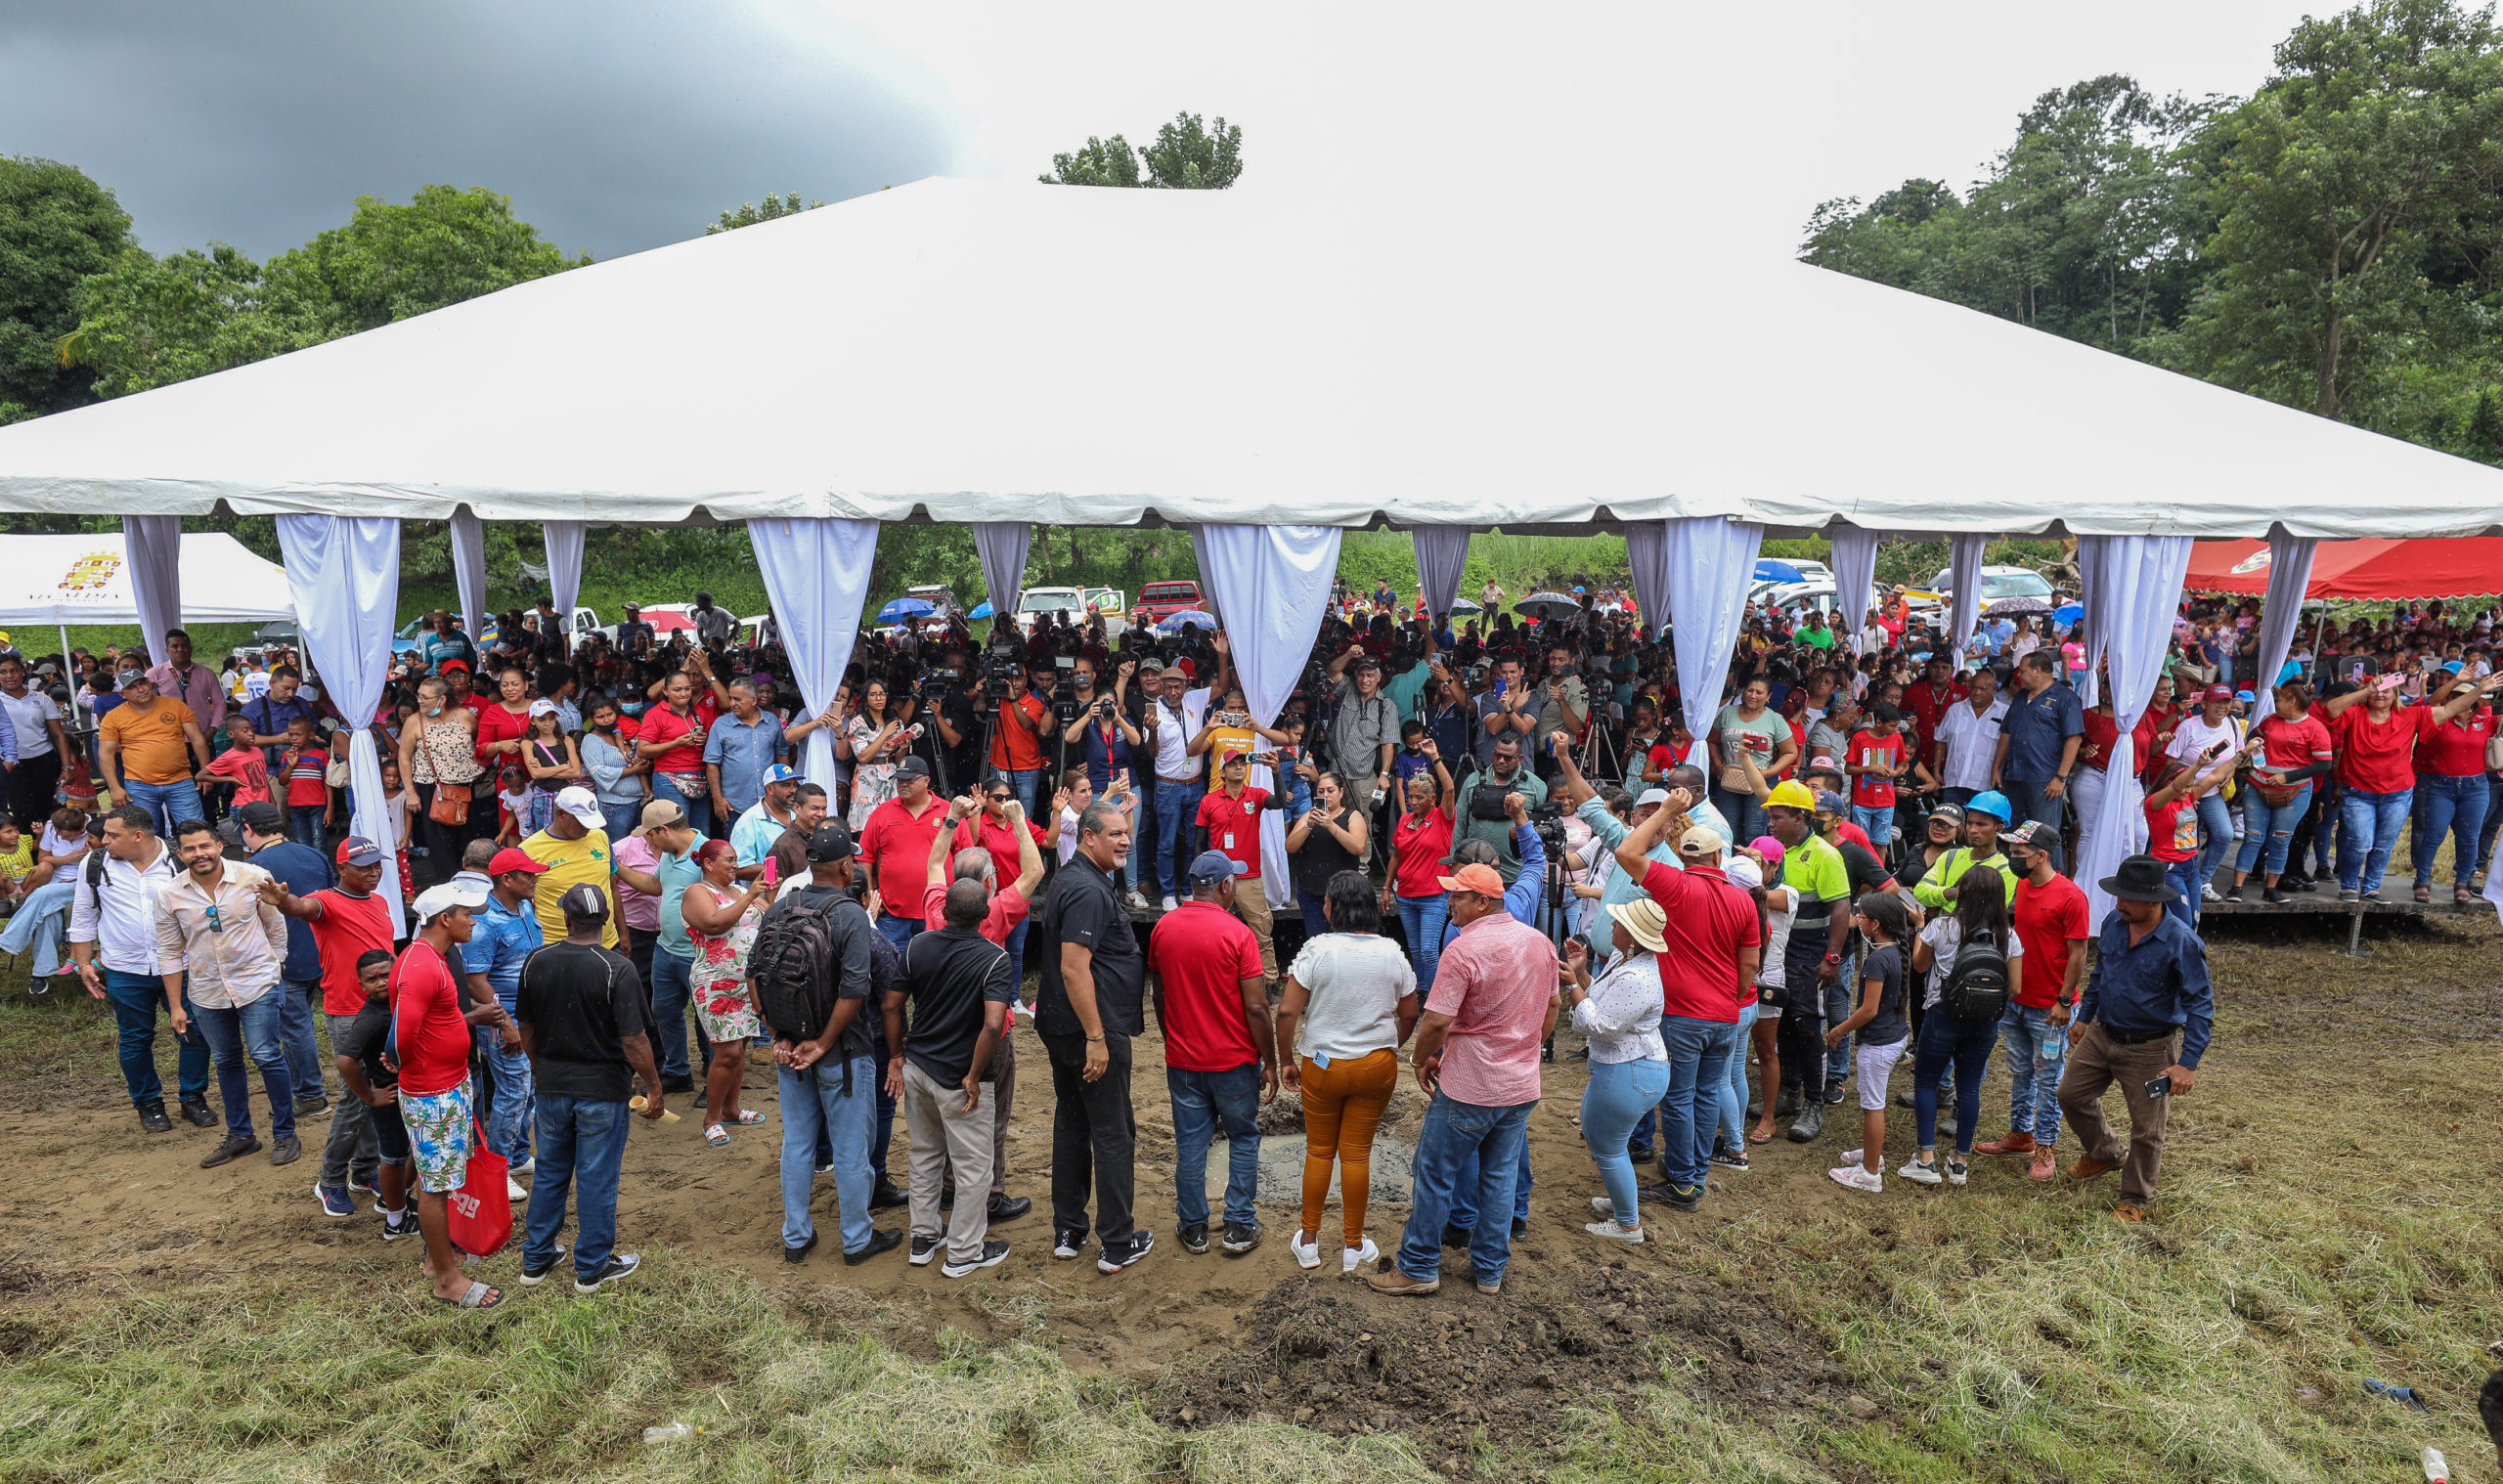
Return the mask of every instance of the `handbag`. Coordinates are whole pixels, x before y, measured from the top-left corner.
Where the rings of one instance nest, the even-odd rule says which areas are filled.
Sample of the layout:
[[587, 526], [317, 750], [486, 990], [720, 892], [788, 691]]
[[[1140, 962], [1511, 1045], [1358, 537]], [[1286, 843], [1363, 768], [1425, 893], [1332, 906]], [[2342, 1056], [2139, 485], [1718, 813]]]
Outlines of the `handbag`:
[[450, 827], [459, 827], [467, 823], [471, 802], [470, 785], [438, 783], [426, 814], [431, 821]]
[[507, 1184], [508, 1160], [488, 1149], [483, 1125], [473, 1120], [474, 1147], [468, 1158], [463, 1185], [447, 1198], [448, 1235], [456, 1247], [474, 1256], [487, 1257], [502, 1249], [510, 1240], [513, 1222]]
[[2497, 734], [2488, 740], [2485, 750], [2485, 766], [2490, 771], [2503, 772], [2503, 730], [2498, 730]]
[[350, 782], [350, 769], [348, 760], [343, 757], [336, 757], [325, 766], [324, 779], [326, 786], [332, 788], [346, 788]]

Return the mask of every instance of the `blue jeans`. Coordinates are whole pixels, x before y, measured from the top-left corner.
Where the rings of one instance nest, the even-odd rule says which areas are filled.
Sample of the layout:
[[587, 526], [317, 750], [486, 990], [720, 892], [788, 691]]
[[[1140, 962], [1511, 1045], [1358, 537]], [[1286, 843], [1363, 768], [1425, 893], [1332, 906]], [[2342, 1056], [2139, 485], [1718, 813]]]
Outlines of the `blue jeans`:
[[1159, 778], [1157, 786], [1153, 828], [1162, 895], [1180, 897], [1183, 879], [1190, 863], [1188, 853], [1193, 824], [1206, 791], [1201, 783]]
[[2421, 831], [2413, 836], [2415, 886], [2430, 887], [2437, 853], [2446, 834], [2454, 841], [2453, 883], [2464, 888], [2474, 872], [2479, 842], [2484, 822], [2488, 799], [2487, 776], [2482, 773], [2459, 776], [2429, 772], [2419, 774], [2417, 793], [2424, 815]]
[[[1846, 949], [1845, 960], [1833, 982], [1822, 990], [1825, 1028], [1829, 1029], [1845, 1023], [1855, 1011], [1854, 987], [1858, 982], [1856, 956]], [[1854, 1069], [1855, 1036], [1847, 1034], [1827, 1052], [1824, 1061], [1825, 1088], [1838, 1089]]]
[[1978, 1129], [1981, 1091], [1990, 1052], [1999, 1034], [1998, 1021], [1968, 1021], [1947, 1013], [1943, 1005], [1931, 1008], [1924, 1018], [1915, 1051], [1914, 1091], [1918, 1149], [1935, 1149], [1941, 1077], [1952, 1065], [1954, 1075], [1957, 1121], [1955, 1148], [1958, 1155], [1969, 1155]]
[[2166, 903], [2168, 913], [2180, 918], [2194, 929], [2197, 925], [2202, 897], [2198, 873], [2203, 855], [2195, 854], [2185, 860], [2166, 863], [2166, 879], [2175, 894], [2174, 899]]
[[1668, 1052], [1669, 1083], [1658, 1105], [1660, 1113], [1659, 1162], [1671, 1186], [1700, 1191], [1704, 1186], [1712, 1145], [1719, 1126], [1721, 1103], [1737, 1029], [1736, 1023], [1665, 1015], [1659, 1025]]
[[280, 998], [281, 1038], [289, 1067], [293, 1099], [299, 1103], [327, 1097], [323, 1067], [315, 1029], [316, 1007], [322, 992], [318, 981], [282, 981], [273, 993]]
[[1257, 1123], [1262, 1078], [1257, 1061], [1226, 1071], [1199, 1071], [1166, 1068], [1175, 1143], [1176, 1219], [1180, 1226], [1204, 1225], [1210, 1219], [1206, 1188], [1208, 1148], [1217, 1126], [1222, 1126], [1230, 1149], [1224, 1216], [1226, 1224], [1259, 1227], [1254, 1205], [1257, 1194], [1260, 1137]]
[[273, 1138], [284, 1139], [295, 1135], [291, 1073], [283, 1044], [281, 999], [285, 986], [275, 985], [256, 1000], [236, 1008], [188, 1007], [214, 1056], [220, 1093], [230, 1136], [253, 1136], [246, 1059], [259, 1069], [271, 1107]]
[[1670, 1092], [1671, 1069], [1666, 1061], [1638, 1060], [1619, 1063], [1591, 1063], [1589, 1083], [1581, 1107], [1582, 1132], [1606, 1192], [1615, 1208], [1614, 1219], [1624, 1227], [1640, 1226], [1639, 1187], [1635, 1166], [1628, 1153], [1629, 1137], [1637, 1123]]
[[[2048, 824], [2056, 834], [2063, 826], [2067, 798], [2065, 787], [2060, 798], [2054, 799], [2044, 796], [2048, 781], [2024, 781], [2004, 779], [2000, 790], [2009, 803], [2014, 821], [2035, 820]], [[2055, 841], [2051, 848], [2055, 870], [2066, 870], [2063, 848]]]
[[[2478, 837], [2476, 869], [2481, 872], [2486, 870], [2491, 858], [2497, 834], [2503, 831], [2503, 777], [2489, 777], [2486, 810]], [[5, 938], [0, 938], [0, 943], [5, 943]]]
[[[1497, 1212], [1514, 1203], [1515, 1186], [1526, 1156], [1526, 1122], [1536, 1101], [1502, 1108], [1465, 1104], [1437, 1090], [1422, 1123], [1413, 1157], [1412, 1210], [1397, 1256], [1397, 1269], [1415, 1280], [1438, 1282], [1444, 1226], [1454, 1224], [1454, 1199], [1473, 1167], [1475, 1204]], [[1477, 1223], [1468, 1247], [1477, 1284], [1499, 1284], [1509, 1261], [1510, 1226], [1503, 1220]]]
[[[1448, 1224], [1464, 1231], [1473, 1231], [1477, 1223], [1478, 1206], [1477, 1200], [1482, 1181], [1477, 1156], [1472, 1153], [1465, 1157], [1460, 1178], [1454, 1188]], [[1533, 1183], [1525, 1132], [1516, 1163], [1513, 1218], [1526, 1222]]]
[[2262, 800], [2257, 787], [2246, 786], [2241, 798], [2244, 819], [2244, 838], [2236, 862], [2237, 873], [2248, 874], [2259, 863], [2265, 878], [2275, 878], [2283, 874], [2292, 832], [2308, 808], [2312, 793], [2312, 783], [2306, 779], [2293, 799], [2285, 805], [2271, 805]]
[[1998, 1026], [2011, 1077], [2010, 1130], [2031, 1134], [2039, 1146], [2057, 1142], [2061, 1115], [2056, 1094], [2064, 1064], [2067, 1027], [2049, 1025], [2050, 1009], [2010, 1004], [2003, 1014]]
[[325, 851], [327, 830], [326, 815], [329, 811], [327, 806], [289, 806], [288, 810], [291, 838], [318, 851]]
[[1399, 918], [1408, 943], [1421, 1002], [1430, 991], [1439, 958], [1441, 941], [1448, 919], [1449, 899], [1446, 895], [1426, 897], [1394, 896]]
[[525, 1267], [543, 1270], [553, 1265], [571, 1189], [576, 1208], [575, 1271], [580, 1281], [594, 1281], [606, 1268], [615, 1244], [615, 1218], [623, 1157], [633, 1116], [627, 1103], [549, 1095], [536, 1099], [536, 1135], [540, 1152], [526, 1209]]
[[1324, 935], [1331, 930], [1324, 910], [1322, 897], [1310, 892], [1297, 888], [1296, 898], [1307, 939]]
[[1754, 795], [1734, 793], [1720, 788], [1716, 783], [1708, 789], [1711, 804], [1737, 833], [1731, 843], [1734, 850], [1767, 833], [1767, 817], [1760, 800]]
[[[691, 1001], [692, 959], [657, 947], [653, 955], [653, 970], [649, 1000], [658, 1042], [660, 1069], [665, 1077], [688, 1076], [687, 1009]], [[694, 1027], [702, 1067], [710, 1069], [711, 1044], [700, 1023]]]
[[714, 833], [709, 792], [695, 783], [693, 775], [687, 775], [692, 794], [681, 788], [675, 780], [678, 775], [656, 772], [650, 775], [653, 799], [679, 803], [691, 824], [700, 832], [708, 836]]
[[1854, 805], [1851, 810], [1853, 822], [1863, 830], [1881, 856], [1891, 840], [1895, 813], [1893, 805], [1878, 807], [1865, 807]]
[[[117, 1026], [119, 1061], [134, 1107], [161, 1101], [162, 1091], [154, 1057], [156, 1020], [166, 1003], [161, 977], [100, 968]], [[197, 1014], [186, 998], [186, 1010], [194, 1028], [177, 1038], [179, 1090], [182, 1102], [205, 1102], [211, 1055]]]
[[124, 786], [132, 805], [149, 809], [155, 817], [159, 838], [170, 847], [174, 839], [174, 825], [183, 820], [203, 817], [197, 786], [188, 780], [167, 784], [149, 784], [125, 778]]
[[2336, 861], [2341, 890], [2379, 890], [2400, 827], [2406, 821], [2413, 789], [2370, 794], [2348, 787], [2340, 798], [2341, 830]]
[[[2233, 848], [2233, 825], [2232, 808], [2218, 790], [2208, 794], [2197, 801], [2197, 816], [2205, 838], [2196, 861], [2196, 882], [2203, 887], [2213, 882]], [[2193, 891], [2194, 900], [2200, 898], [2200, 893]]]
[[1747, 1094], [1746, 1079], [1747, 1051], [1751, 1043], [1751, 1031], [1762, 1008], [1754, 999], [1742, 1005], [1720, 1100], [1719, 1128], [1722, 1144], [1742, 1155], [1746, 1148], [1744, 1119]]
[[838, 1199], [841, 1242], [845, 1252], [861, 1251], [871, 1240], [869, 1149], [877, 1103], [877, 1074], [873, 1059], [865, 1056], [850, 1061], [851, 1093], [845, 1094], [846, 1066], [841, 1057], [830, 1055], [804, 1071], [776, 1067], [783, 1126], [780, 1174], [784, 1212], [782, 1239], [787, 1248], [805, 1245], [816, 1233], [810, 1206], [821, 1134], [830, 1144]]
[[1013, 792], [1030, 818], [1034, 816], [1037, 807], [1038, 791], [1046, 772], [1045, 768], [1012, 769], [1009, 773]]
[[613, 803], [602, 800], [599, 807], [606, 823], [606, 831], [612, 843], [623, 840], [639, 826], [641, 802]]
[[926, 928], [926, 923], [920, 919], [896, 915], [892, 910], [881, 910], [876, 919], [876, 926], [881, 935], [900, 953], [907, 947], [911, 938]]
[[67, 925], [66, 916], [77, 886], [76, 872], [82, 864], [62, 868], [60, 877], [29, 894], [0, 931], [0, 949], [14, 956], [34, 949], [31, 973], [36, 980], [57, 974], [67, 965], [60, 952]]
[[[535, 1119], [535, 1098], [532, 1063], [524, 1051], [505, 1049], [500, 1031], [491, 1026], [482, 1026], [479, 1046], [493, 1085], [493, 1095], [486, 1123], [486, 1147], [516, 1165], [533, 1157], [531, 1132]], [[591, 1109], [607, 1105], [584, 1102], [579, 1106]]]

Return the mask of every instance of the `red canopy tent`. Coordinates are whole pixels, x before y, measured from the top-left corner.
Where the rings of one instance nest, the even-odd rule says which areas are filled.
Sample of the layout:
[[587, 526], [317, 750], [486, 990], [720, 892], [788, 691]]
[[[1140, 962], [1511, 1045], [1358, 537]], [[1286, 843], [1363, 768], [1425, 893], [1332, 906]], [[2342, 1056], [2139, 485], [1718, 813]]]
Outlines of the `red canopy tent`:
[[[2449, 598], [2503, 593], [2503, 537], [2399, 539], [2365, 539], [2322, 542], [2317, 548], [2306, 597], [2350, 600], [2396, 600]], [[2265, 595], [2271, 551], [2265, 540], [2196, 542], [2185, 582], [2187, 590]]]

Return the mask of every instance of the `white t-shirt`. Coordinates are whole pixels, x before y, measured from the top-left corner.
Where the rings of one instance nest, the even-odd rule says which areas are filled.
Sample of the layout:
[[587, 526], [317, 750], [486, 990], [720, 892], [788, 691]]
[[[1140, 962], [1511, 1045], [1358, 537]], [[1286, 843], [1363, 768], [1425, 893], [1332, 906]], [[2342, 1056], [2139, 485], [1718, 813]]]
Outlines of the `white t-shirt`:
[[2196, 769], [2203, 761], [2213, 764], [2215, 760], [2206, 756], [2220, 741], [2239, 745], [2243, 737], [2242, 722], [2228, 715], [2219, 725], [2210, 726], [2201, 714], [2194, 713], [2177, 720], [2173, 740], [2167, 749], [2167, 755], [2180, 760]]
[[[1951, 913], [1935, 917], [1924, 926], [1917, 938], [1931, 947], [1934, 959], [1923, 1000], [1924, 1009], [1936, 1006], [1954, 970], [1961, 941], [1960, 920]], [[2011, 931], [2003, 951], [2012, 964], [2024, 955], [2023, 941]]]
[[1988, 790], [2001, 726], [2009, 705], [2004, 695], [1995, 696], [1988, 710], [1977, 717], [1968, 700], [1956, 701], [1943, 714], [1938, 725], [1939, 739], [1944, 749], [1942, 788]]
[[1377, 934], [1331, 933], [1310, 938], [1290, 967], [1290, 975], [1310, 992], [1306, 1012], [1298, 1024], [1295, 1052], [1324, 1065], [1364, 1056], [1398, 1045], [1397, 1011], [1399, 999], [1417, 991], [1415, 972], [1396, 943]]
[[12, 697], [0, 692], [0, 709], [4, 709], [16, 735], [21, 759], [49, 756], [54, 750], [49, 730], [45, 723], [60, 719], [59, 709], [48, 695], [30, 685], [23, 697]]
[[[1795, 918], [1796, 891], [1786, 891], [1791, 907], [1776, 910], [1769, 904], [1773, 892], [1769, 891], [1767, 914], [1768, 941], [1765, 946], [1758, 976], [1759, 985], [1779, 988], [1786, 986], [1784, 962], [1787, 942]], [[1777, 890], [1784, 890], [1777, 882], [1771, 885]]]
[[1191, 758], [1188, 751], [1189, 742], [1198, 729], [1209, 702], [1208, 688], [1187, 690], [1183, 696], [1178, 726], [1172, 709], [1160, 698], [1150, 703], [1158, 712], [1156, 773], [1163, 779], [1196, 781], [1206, 773], [1204, 761]]

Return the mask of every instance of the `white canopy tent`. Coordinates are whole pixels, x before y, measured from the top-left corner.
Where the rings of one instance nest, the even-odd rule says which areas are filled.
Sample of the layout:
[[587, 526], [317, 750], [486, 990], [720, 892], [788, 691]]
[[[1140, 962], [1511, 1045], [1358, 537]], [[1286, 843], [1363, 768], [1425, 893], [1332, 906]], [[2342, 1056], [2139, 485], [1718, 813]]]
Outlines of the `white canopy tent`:
[[[0, 535], [0, 624], [118, 625], [141, 623], [140, 597], [121, 532], [89, 535]], [[231, 535], [217, 532], [184, 533], [179, 557], [181, 607], [185, 619], [194, 623], [261, 623], [294, 616], [284, 569], [253, 554]]]

